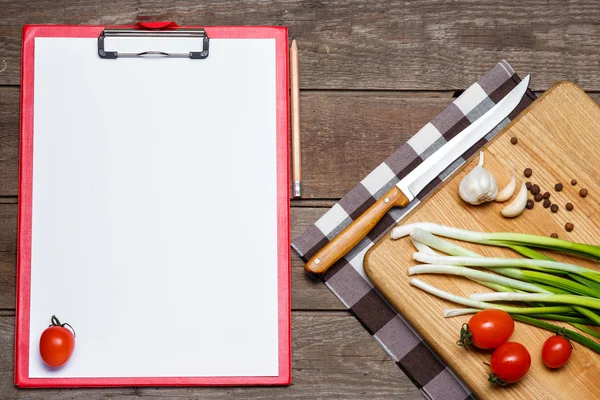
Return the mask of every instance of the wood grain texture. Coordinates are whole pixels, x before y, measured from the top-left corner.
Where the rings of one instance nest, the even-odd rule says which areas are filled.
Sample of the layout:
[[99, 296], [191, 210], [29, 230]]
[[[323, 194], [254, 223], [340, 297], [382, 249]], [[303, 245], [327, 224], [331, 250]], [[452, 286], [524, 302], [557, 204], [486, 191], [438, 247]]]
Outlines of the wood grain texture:
[[3, 400], [21, 399], [34, 400], [48, 399], [81, 400], [107, 399], [132, 400], [141, 398], [230, 399], [313, 399], [317, 398], [356, 399], [398, 398], [407, 399], [422, 399], [420, 393], [396, 365], [370, 336], [355, 318], [347, 313], [316, 313], [295, 312], [292, 317], [293, 378], [291, 387], [267, 388], [256, 387], [244, 388], [126, 388], [47, 390], [19, 390], [13, 384], [14, 317], [0, 316], [0, 362], [0, 395]]
[[[458, 196], [458, 183], [478, 160], [473, 161], [411, 214], [403, 223], [432, 222], [477, 231], [523, 232], [549, 236], [553, 232], [557, 232], [560, 238], [587, 243], [597, 243], [600, 229], [600, 189], [597, 184], [600, 179], [597, 149], [600, 144], [600, 108], [573, 84], [563, 83], [550, 90], [516, 120], [486, 148], [486, 167], [493, 172], [502, 186], [508, 181], [511, 167], [519, 172], [519, 178], [523, 183], [522, 171], [527, 167], [533, 168], [533, 174], [529, 180], [552, 194], [550, 200], [559, 205], [559, 211], [555, 215], [538, 203], [515, 219], [507, 219], [500, 216], [500, 210], [507, 204], [491, 203], [476, 207], [467, 205]], [[460, 327], [470, 316], [443, 319], [443, 309], [461, 307], [449, 302], [441, 300], [410, 286], [406, 268], [416, 264], [412, 259], [414, 249], [408, 238], [393, 241], [388, 237], [376, 244], [366, 256], [365, 270], [376, 286], [413, 325], [426, 340], [481, 399], [529, 398], [552, 399], [595, 398], [600, 390], [600, 356], [580, 345], [567, 366], [555, 372], [545, 368], [539, 355], [544, 341], [551, 333], [518, 322], [511, 340], [523, 343], [532, 354], [532, 368], [522, 382], [502, 389], [495, 389], [487, 383], [486, 368], [482, 363], [489, 360], [489, 353], [474, 351], [466, 354], [463, 348], [455, 345]], [[423, 275], [420, 279], [448, 292], [467, 297], [474, 292], [487, 292], [491, 290], [463, 278], [440, 275]], [[509, 251], [472, 245], [465, 246], [488, 256], [516, 256]], [[597, 263], [587, 260], [553, 254], [559, 260], [572, 262], [592, 268], [599, 268]], [[586, 186], [590, 193], [585, 199], [578, 196], [578, 189]], [[569, 221], [575, 224], [573, 232], [565, 232], [564, 224]], [[558, 182], [565, 184], [562, 192], [556, 192], [553, 187]], [[563, 206], [571, 201], [576, 208], [569, 213]], [[510, 143], [512, 135], [520, 139], [516, 147]], [[579, 182], [575, 188], [569, 184], [573, 177]]]
[[435, 90], [464, 89], [502, 59], [506, 59], [519, 71], [533, 73], [532, 88], [545, 90], [558, 80], [566, 79], [578, 82], [587, 90], [600, 90], [600, 77], [597, 73], [600, 51], [595, 42], [600, 33], [600, 4], [592, 0], [509, 1], [499, 2], [494, 0], [450, 2], [443, 0], [426, 0], [415, 2], [380, 0], [329, 0], [325, 1], [265, 0], [223, 2], [218, 0], [203, 1], [115, 0], [92, 2], [81, 0], [64, 0], [57, 2], [49, 0], [3, 1], [0, 5], [0, 70], [6, 67], [0, 75], [0, 84], [19, 84], [20, 43], [21, 27], [27, 23], [102, 24], [128, 24], [142, 20], [173, 20], [183, 25], [285, 25], [298, 40], [300, 49], [301, 86], [305, 88]]
[[[18, 172], [19, 150], [19, 125], [20, 117], [19, 112], [20, 108], [19, 101], [19, 92], [18, 88], [12, 88], [0, 87], [0, 196], [13, 196], [17, 194], [18, 190]], [[0, 37], [0, 47], [2, 42]]]

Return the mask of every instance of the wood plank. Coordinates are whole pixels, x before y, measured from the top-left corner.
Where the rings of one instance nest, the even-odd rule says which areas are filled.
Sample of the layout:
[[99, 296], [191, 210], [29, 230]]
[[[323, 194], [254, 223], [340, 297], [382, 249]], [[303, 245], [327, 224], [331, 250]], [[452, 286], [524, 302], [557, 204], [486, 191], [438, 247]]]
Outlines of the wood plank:
[[17, 224], [17, 204], [0, 204], [0, 309], [15, 309], [16, 270], [16, 246]]
[[292, 383], [291, 387], [263, 388], [259, 387], [241, 388], [230, 387], [218, 388], [122, 388], [54, 390], [20, 390], [13, 385], [14, 317], [0, 316], [0, 352], [5, 355], [0, 360], [0, 391], [3, 399], [70, 399], [106, 399], [133, 400], [142, 397], [165, 398], [256, 399], [304, 399], [325, 398], [345, 399], [388, 398], [421, 399], [422, 395], [400, 369], [383, 351], [354, 317], [346, 313], [295, 312], [292, 317], [293, 343], [293, 362]]
[[[549, 191], [551, 203], [559, 204], [559, 212], [553, 213], [539, 202], [516, 218], [504, 218], [499, 213], [507, 204], [491, 203], [475, 207], [467, 205], [458, 195], [458, 187], [461, 180], [477, 163], [475, 159], [409, 215], [403, 223], [430, 222], [476, 231], [531, 233], [548, 237], [554, 231], [561, 239], [583, 243], [597, 243], [600, 229], [600, 188], [597, 183], [600, 175], [600, 165], [594, 161], [600, 142], [600, 108], [575, 86], [568, 82], [554, 87], [523, 113], [485, 149], [485, 167], [496, 176], [501, 187], [508, 181], [511, 168], [519, 172], [519, 188], [527, 180], [539, 185], [542, 192]], [[564, 367], [555, 371], [545, 367], [539, 355], [543, 342], [554, 333], [517, 322], [511, 339], [526, 346], [532, 357], [531, 369], [520, 383], [496, 391], [485, 379], [487, 369], [481, 364], [489, 359], [489, 352], [470, 352], [467, 356], [464, 350], [454, 344], [462, 324], [469, 320], [469, 315], [447, 319], [443, 318], [443, 310], [462, 306], [435, 297], [410, 285], [410, 280], [415, 277], [444, 291], [468, 298], [472, 293], [489, 292], [489, 289], [465, 278], [448, 275], [436, 275], [408, 276], [407, 269], [416, 264], [412, 256], [415, 250], [408, 237], [393, 241], [388, 236], [376, 244], [365, 257], [364, 270], [377, 288], [409, 321], [430, 345], [471, 388], [478, 398], [495, 399], [515, 398], [522, 399], [554, 399], [595, 398], [600, 388], [600, 357], [591, 350], [576, 344], [577, 351]], [[516, 257], [510, 250], [460, 243], [482, 255], [494, 257]], [[560, 261], [595, 269], [600, 265], [593, 260], [551, 252], [550, 256]], [[534, 169], [531, 178], [523, 178], [522, 171], [528, 167]], [[572, 222], [576, 228], [570, 232], [565, 231], [566, 222]], [[590, 192], [584, 199], [578, 193], [583, 186]], [[561, 192], [554, 191], [554, 185], [562, 181], [564, 188]], [[570, 212], [565, 209], [566, 202], [574, 203], [574, 209]], [[511, 136], [519, 139], [517, 146], [510, 143]], [[574, 177], [579, 182], [575, 188], [570, 183]], [[572, 329], [567, 323], [554, 323]]]
[[18, 192], [18, 171], [19, 149], [19, 141], [20, 129], [19, 125], [20, 119], [20, 94], [18, 88], [10, 87], [12, 88], [0, 87], [0, 187], [0, 196], [15, 196]]
[[302, 158], [304, 198], [340, 198], [344, 195], [451, 102], [452, 98], [424, 97], [405, 97], [396, 93], [358, 92], [304, 92], [301, 98], [301, 116]]
[[[17, 204], [0, 204], [0, 309], [14, 309], [15, 305], [16, 269], [16, 244]], [[342, 304], [324, 284], [309, 277], [304, 270], [304, 263], [292, 250], [292, 309], [297, 310], [346, 310]], [[291, 208], [291, 237], [294, 238], [300, 235], [306, 228], [320, 217], [326, 209], [320, 208], [302, 208]]]
[[[336, 199], [342, 196], [449, 103], [452, 99], [445, 97], [432, 97], [438, 94], [424, 93], [409, 97], [402, 93], [303, 91], [301, 98], [301, 125], [302, 145], [303, 195], [305, 199], [317, 198]], [[18, 88], [0, 88], [0, 138], [2, 145], [0, 149], [0, 196], [15, 196], [18, 190], [19, 96]]]
[[0, 71], [0, 84], [19, 84], [21, 26], [28, 23], [105, 24], [127, 24], [140, 20], [174, 20], [181, 24], [220, 25], [285, 25], [298, 40], [300, 55], [301, 87], [308, 88], [435, 90], [464, 89], [501, 59], [507, 59], [517, 71], [533, 73], [533, 88], [545, 90], [558, 80], [574, 80], [590, 91], [600, 89], [600, 76], [596, 73], [600, 50], [593, 40], [600, 35], [600, 4], [594, 0], [552, 1], [539, 0], [526, 2], [514, 0], [500, 2], [489, 0], [476, 3], [429, 0], [415, 2], [376, 0], [367, 2], [356, 0], [297, 1], [293, 0], [234, 2], [185, 0], [176, 2], [123, 0], [92, 2], [81, 0], [33, 0], [25, 2], [3, 2], [0, 17]]

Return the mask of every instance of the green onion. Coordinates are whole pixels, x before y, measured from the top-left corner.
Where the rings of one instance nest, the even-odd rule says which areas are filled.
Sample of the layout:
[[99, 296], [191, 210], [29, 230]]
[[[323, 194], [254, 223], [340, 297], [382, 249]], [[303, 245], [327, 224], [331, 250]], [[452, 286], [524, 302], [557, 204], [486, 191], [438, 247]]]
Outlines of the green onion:
[[419, 265], [408, 268], [408, 275], [423, 274], [448, 274], [466, 277], [470, 279], [494, 283], [511, 288], [523, 290], [528, 292], [543, 293], [551, 293], [536, 286], [536, 285], [490, 273], [464, 267], [448, 265], [439, 265], [430, 264], [426, 265]]
[[481, 311], [481, 309], [475, 308], [463, 308], [459, 309], [445, 309], [444, 312], [444, 316], [445, 318], [449, 318], [463, 315], [472, 314], [476, 313]]
[[[530, 317], [516, 314], [512, 314], [513, 319], [522, 322], [556, 333], [561, 329], [563, 329], [559, 326], [555, 325]], [[564, 329], [566, 335], [568, 339], [570, 339], [583, 345], [600, 354], [600, 344], [578, 333], [568, 329]]]
[[583, 296], [555, 294], [539, 293], [525, 293], [493, 292], [491, 293], [476, 293], [471, 295], [470, 299], [477, 301], [506, 301], [555, 303], [578, 305], [595, 309], [600, 309], [600, 299]]
[[[600, 284], [583, 277], [576, 274], [569, 274], [569, 276], [580, 284], [568, 280], [551, 275], [543, 274], [533, 271], [522, 271], [528, 273], [531, 279], [527, 281], [533, 280], [538, 282], [550, 280], [553, 285], [561, 287], [566, 290], [575, 293], [592, 296], [598, 298], [600, 291]], [[520, 246], [516, 246], [512, 249], [532, 259], [555, 261], [550, 257], [546, 256], [534, 250]], [[600, 325], [600, 316], [592, 311], [580, 306], [574, 306], [573, 308], [583, 315], [587, 317], [596, 325]], [[559, 294], [567, 294], [564, 290], [558, 289], [552, 289], [551, 292]], [[578, 328], [578, 324], [571, 324], [575, 327]], [[583, 290], [586, 288], [593, 290], [591, 291]]]
[[416, 227], [410, 234], [411, 241], [424, 244], [430, 247], [450, 255], [456, 256], [483, 257], [477, 253], [450, 242], [443, 240], [427, 231]]
[[[600, 246], [574, 243], [541, 236], [520, 234], [471, 232], [441, 225], [425, 223], [400, 226], [392, 230], [392, 238], [398, 238], [410, 234], [410, 238], [419, 252], [414, 255], [415, 260], [428, 263], [428, 266], [420, 265], [409, 269], [409, 274], [422, 273], [442, 273], [464, 276], [501, 293], [476, 294], [467, 299], [441, 291], [418, 280], [411, 281], [411, 284], [440, 297], [474, 308], [468, 309], [450, 310], [453, 315], [461, 315], [474, 312], [483, 307], [501, 308], [505, 307], [486, 302], [500, 300], [525, 302], [535, 306], [524, 308], [516, 307], [519, 312], [541, 318], [557, 320], [571, 323], [575, 327], [587, 333], [589, 329], [582, 324], [600, 325], [600, 315], [589, 308], [600, 309], [600, 272], [571, 264], [561, 263], [527, 246], [560, 251], [596, 259], [600, 259]], [[450, 238], [482, 244], [509, 248], [529, 259], [484, 257], [477, 253], [437, 237], [432, 233]], [[564, 311], [538, 314], [533, 314], [528, 310], [550, 308], [538, 303], [560, 303]], [[494, 274], [460, 266], [483, 267], [497, 273]], [[438, 255], [433, 249], [449, 254], [450, 257]]]
[[514, 292], [517, 291], [513, 289], [505, 286], [490, 282], [483, 281], [475, 279], [472, 279], [473, 281], [478, 283], [491, 289], [502, 292]]
[[502, 267], [516, 267], [532, 269], [537, 269], [540, 267], [551, 269], [557, 273], [566, 273], [570, 272], [584, 276], [595, 281], [600, 282], [600, 273], [596, 271], [570, 264], [553, 261], [515, 258], [501, 258], [485, 257], [481, 258], [448, 256], [440, 256], [422, 253], [415, 253], [413, 257], [416, 261], [432, 264], [457, 265], [468, 266], [476, 266], [489, 268]]
[[600, 284], [596, 282], [576, 274], [570, 274], [570, 277], [580, 283], [597, 291], [598, 292], [600, 292]]
[[401, 225], [393, 229], [391, 233], [391, 239], [397, 239], [408, 235], [416, 228], [420, 228], [429, 232], [437, 235], [469, 242], [482, 244], [506, 246], [510, 245], [519, 246], [533, 247], [565, 252], [590, 258], [600, 260], [600, 246], [573, 242], [537, 235], [505, 232], [501, 233], [475, 232], [432, 223], [416, 223], [414, 224]]
[[426, 254], [438, 255], [438, 253], [437, 253], [425, 243], [415, 240], [411, 238], [411, 241], [417, 250]]
[[[570, 316], [561, 314], [531, 314], [530, 316], [533, 318], [561, 321], [579, 325], [583, 324], [588, 325], [599, 325], [586, 318]], [[472, 308], [461, 308], [459, 309], [444, 309], [444, 317], [449, 318], [464, 315], [477, 313], [482, 310], [478, 309]]]
[[509, 313], [528, 314], [559, 313], [564, 313], [570, 311], [571, 307], [561, 306], [537, 307], [514, 307], [492, 304], [480, 301], [469, 299], [446, 292], [432, 286], [416, 278], [411, 278], [410, 284], [438, 297], [469, 307], [483, 309], [499, 309]]
[[541, 287], [546, 287], [550, 286], [561, 290], [565, 293], [573, 293], [600, 298], [600, 293], [591, 288], [576, 282], [564, 278], [549, 274], [530, 270], [521, 270], [514, 268], [494, 268], [494, 272], [516, 279], [530, 282], [534, 282]]
[[600, 339], [600, 334], [594, 330], [580, 323], [574, 322], [570, 322], [571, 325], [580, 330], [596, 338]]

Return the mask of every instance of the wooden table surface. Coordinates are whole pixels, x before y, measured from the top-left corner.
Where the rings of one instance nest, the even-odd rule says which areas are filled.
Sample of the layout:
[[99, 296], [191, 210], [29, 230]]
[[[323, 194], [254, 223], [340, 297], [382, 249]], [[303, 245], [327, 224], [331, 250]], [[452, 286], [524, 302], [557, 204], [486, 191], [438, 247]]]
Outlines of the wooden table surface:
[[293, 253], [292, 272], [293, 384], [284, 388], [136, 388], [49, 390], [18, 390], [13, 383], [16, 227], [18, 189], [19, 100], [21, 27], [29, 23], [93, 24], [112, 25], [154, 20], [172, 20], [182, 25], [285, 25], [298, 41], [301, 77], [301, 117], [304, 199], [291, 201], [291, 235], [295, 238], [368, 173], [499, 60], [506, 59], [522, 75], [532, 72], [531, 88], [541, 93], [558, 80], [573, 80], [596, 98], [600, 87], [600, 5], [597, 1], [559, 0], [529, 1], [398, 1], [386, 0], [326, 1], [303, 1], [291, 0], [234, 2], [187, 0], [182, 1], [136, 0], [85, 1], [81, 0], [0, 0], [0, 355], [0, 398], [5, 399], [133, 399], [141, 397], [168, 398], [328, 398], [345, 399], [368, 398], [423, 398], [418, 390], [328, 289], [304, 275], [302, 261]]

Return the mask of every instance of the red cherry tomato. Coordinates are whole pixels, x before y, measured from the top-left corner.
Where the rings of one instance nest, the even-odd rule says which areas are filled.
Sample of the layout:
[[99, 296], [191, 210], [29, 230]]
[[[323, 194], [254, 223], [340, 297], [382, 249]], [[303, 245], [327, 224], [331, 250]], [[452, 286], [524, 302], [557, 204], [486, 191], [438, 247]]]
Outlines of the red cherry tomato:
[[558, 368], [564, 365], [570, 358], [572, 350], [572, 346], [568, 339], [559, 334], [546, 339], [542, 349], [542, 359], [545, 365], [550, 368]]
[[477, 313], [469, 320], [468, 324], [463, 325], [461, 332], [461, 339], [456, 343], [466, 347], [471, 344], [480, 349], [493, 349], [507, 342], [514, 330], [514, 321], [510, 315], [504, 311], [495, 309], [487, 309]]
[[58, 367], [64, 365], [69, 359], [73, 352], [75, 344], [75, 339], [74, 332], [64, 327], [68, 326], [72, 329], [70, 325], [65, 323], [61, 324], [59, 320], [54, 316], [52, 316], [52, 325], [45, 329], [40, 338], [40, 353], [43, 360], [49, 367]]
[[507, 342], [499, 347], [492, 353], [490, 365], [492, 372], [489, 377], [490, 382], [499, 384], [503, 386], [507, 384], [516, 382], [523, 378], [530, 368], [531, 362], [531, 358], [529, 352], [522, 344], [514, 342]]

